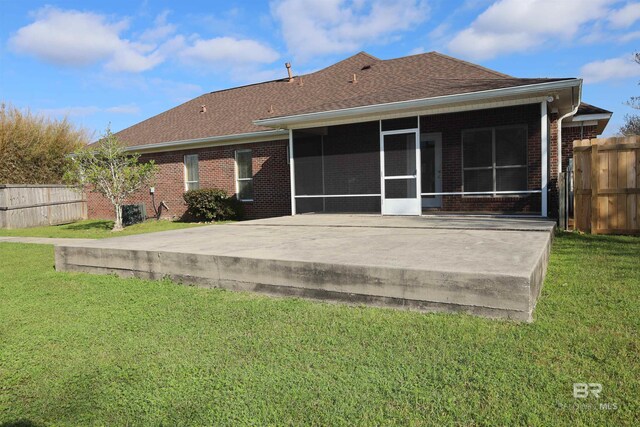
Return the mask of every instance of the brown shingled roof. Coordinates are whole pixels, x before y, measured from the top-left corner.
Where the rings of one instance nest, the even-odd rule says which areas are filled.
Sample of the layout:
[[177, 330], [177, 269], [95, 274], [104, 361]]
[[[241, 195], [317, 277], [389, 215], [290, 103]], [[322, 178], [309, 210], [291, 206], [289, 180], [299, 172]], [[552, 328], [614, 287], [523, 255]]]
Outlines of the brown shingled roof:
[[[253, 121], [258, 119], [384, 103], [472, 92], [554, 81], [560, 79], [519, 79], [473, 64], [434, 52], [387, 60], [381, 60], [361, 51], [355, 55], [328, 67], [310, 74], [295, 77], [291, 82], [285, 79], [271, 81], [208, 93], [121, 131], [116, 134], [125, 145], [134, 146], [271, 130], [268, 128], [254, 125]], [[351, 82], [355, 73], [357, 83]], [[201, 112], [203, 104], [207, 112]]]
[[582, 102], [581, 102], [578, 109], [575, 115], [596, 114], [613, 114], [611, 111]]

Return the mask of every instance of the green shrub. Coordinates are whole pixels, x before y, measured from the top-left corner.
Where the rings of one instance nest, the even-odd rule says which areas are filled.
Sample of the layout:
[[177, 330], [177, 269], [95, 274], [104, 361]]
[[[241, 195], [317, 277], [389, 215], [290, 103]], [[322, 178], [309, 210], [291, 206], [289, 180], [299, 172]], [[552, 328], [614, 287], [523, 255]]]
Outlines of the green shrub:
[[234, 197], [230, 197], [224, 190], [218, 189], [199, 189], [197, 190], [191, 190], [186, 192], [183, 197], [188, 206], [187, 211], [189, 219], [200, 221], [217, 221], [233, 219], [238, 219], [241, 215], [241, 205]]

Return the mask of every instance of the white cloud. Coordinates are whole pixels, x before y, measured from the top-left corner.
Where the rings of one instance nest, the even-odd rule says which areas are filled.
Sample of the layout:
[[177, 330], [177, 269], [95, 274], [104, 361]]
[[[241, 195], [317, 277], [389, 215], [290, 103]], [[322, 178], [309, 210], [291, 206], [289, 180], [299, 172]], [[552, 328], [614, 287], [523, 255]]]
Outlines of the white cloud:
[[620, 80], [640, 76], [640, 65], [635, 62], [632, 55], [622, 57], [612, 58], [600, 61], [596, 61], [588, 63], [581, 67], [580, 74], [586, 83], [592, 83], [601, 82], [607, 80]]
[[[162, 63], [166, 58], [166, 51], [162, 46], [154, 50], [150, 46], [142, 44], [136, 44], [124, 41], [122, 48], [115, 51], [105, 66], [109, 71], [141, 72], [149, 70]], [[151, 50], [151, 52], [147, 54]]]
[[137, 34], [132, 38], [127, 38], [122, 34], [129, 29], [129, 21], [125, 19], [115, 20], [95, 13], [44, 7], [33, 14], [34, 22], [19, 29], [9, 40], [9, 45], [15, 52], [33, 56], [43, 61], [62, 66], [81, 67], [102, 63], [107, 71], [140, 73], [154, 68], [172, 58], [209, 65], [216, 64], [236, 66], [269, 63], [278, 58], [278, 54], [272, 48], [255, 40], [226, 37], [203, 39], [196, 35], [188, 37], [176, 33], [177, 27], [167, 21], [167, 10], [156, 17], [153, 26]]
[[494, 3], [474, 20], [470, 26], [456, 34], [447, 46], [453, 53], [475, 60], [488, 59], [502, 54], [525, 51], [542, 45], [551, 40], [559, 41], [572, 39], [584, 25], [606, 16], [607, 7], [616, 0], [499, 0]]
[[610, 23], [616, 28], [628, 28], [637, 21], [640, 20], [640, 3], [629, 3], [623, 7], [614, 11], [610, 14], [609, 19]]
[[377, 43], [400, 31], [410, 30], [426, 19], [428, 10], [425, 2], [420, 0], [279, 0], [271, 3], [272, 16], [280, 23], [285, 43], [292, 54], [303, 60], [317, 55], [347, 52], [357, 50], [367, 43]]
[[623, 43], [629, 42], [634, 40], [640, 38], [640, 31], [634, 31], [623, 35], [619, 37], [619, 41]]
[[249, 64], [270, 63], [276, 60], [279, 56], [277, 52], [268, 46], [254, 40], [246, 39], [237, 39], [230, 37], [219, 37], [217, 38], [196, 40], [192, 45], [182, 50], [179, 54], [180, 57], [192, 63], [200, 65], [214, 65], [234, 67], [241, 66]]
[[51, 63], [59, 65], [78, 66], [85, 66], [107, 58], [120, 48], [123, 44], [118, 34], [128, 27], [128, 22], [124, 20], [113, 22], [108, 22], [105, 17], [97, 14], [77, 11], [64, 11], [51, 7], [46, 7], [41, 9], [34, 14], [35, 22], [19, 29], [10, 39], [9, 44], [15, 51], [32, 55]]
[[97, 113], [101, 111], [101, 109], [95, 106], [75, 106], [71, 107], [62, 107], [58, 108], [40, 109], [36, 111], [41, 114], [46, 116], [63, 117], [83, 117], [92, 115]]
[[151, 28], [146, 30], [141, 34], [139, 38], [143, 41], [150, 42], [161, 40], [166, 38], [170, 36], [176, 32], [176, 25], [167, 22], [167, 18], [169, 14], [169, 11], [165, 11], [157, 16], [154, 22], [155, 26]]
[[135, 115], [140, 113], [140, 108], [135, 104], [126, 104], [124, 105], [120, 105], [104, 109], [105, 112], [120, 114]]
[[[161, 45], [131, 41], [122, 37], [121, 33], [130, 27], [127, 19], [111, 21], [105, 16], [89, 12], [83, 12], [72, 10], [62, 10], [51, 7], [44, 7], [34, 14], [34, 22], [19, 29], [9, 40], [9, 44], [14, 51], [33, 56], [46, 62], [69, 67], [82, 67], [105, 61], [108, 69], [115, 71], [139, 72], [149, 70], [164, 61], [166, 49]], [[156, 20], [155, 35], [159, 35], [159, 28], [166, 33], [164, 19], [161, 14], [160, 20]], [[151, 39], [147, 33], [146, 38]]]
[[43, 109], [39, 109], [38, 113], [48, 116], [59, 117], [84, 117], [93, 115], [102, 112], [117, 114], [121, 114], [134, 115], [140, 113], [140, 108], [134, 104], [128, 104], [124, 105], [120, 105], [111, 107], [103, 108], [95, 106], [77, 106]]

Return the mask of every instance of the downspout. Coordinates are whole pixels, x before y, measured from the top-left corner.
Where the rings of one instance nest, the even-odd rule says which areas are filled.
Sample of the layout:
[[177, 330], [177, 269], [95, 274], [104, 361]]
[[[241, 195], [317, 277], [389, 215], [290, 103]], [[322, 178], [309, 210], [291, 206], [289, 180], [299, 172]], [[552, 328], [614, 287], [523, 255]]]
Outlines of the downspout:
[[562, 123], [563, 119], [570, 117], [576, 114], [578, 110], [580, 103], [580, 97], [577, 103], [573, 110], [566, 114], [560, 117], [557, 122], [557, 150], [558, 166], [557, 170], [558, 180], [563, 170], [562, 169], [563, 166], [562, 161]]

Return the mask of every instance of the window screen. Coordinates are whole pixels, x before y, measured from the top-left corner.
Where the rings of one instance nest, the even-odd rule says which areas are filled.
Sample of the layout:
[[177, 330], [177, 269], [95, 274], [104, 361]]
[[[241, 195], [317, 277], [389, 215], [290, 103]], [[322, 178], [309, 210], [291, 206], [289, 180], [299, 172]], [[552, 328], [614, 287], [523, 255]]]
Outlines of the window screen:
[[237, 199], [244, 201], [248, 201], [253, 200], [253, 182], [252, 159], [252, 154], [251, 150], [237, 150], [235, 155], [236, 159], [237, 187]]
[[526, 130], [522, 127], [517, 128], [500, 128], [495, 130], [496, 152], [496, 166], [510, 166], [517, 165], [526, 166], [527, 160], [527, 151]]
[[194, 190], [199, 188], [199, 178], [198, 155], [196, 154], [193, 154], [184, 156], [185, 174], [185, 188], [187, 191]]
[[477, 131], [467, 131], [464, 135], [463, 156], [465, 168], [480, 167], [492, 167], [493, 163], [492, 150], [492, 130], [481, 130]]
[[504, 127], [463, 131], [463, 183], [465, 192], [527, 191], [527, 130], [525, 126], [510, 126]]
[[355, 212], [380, 213], [380, 146], [379, 121], [299, 130], [293, 130], [293, 149], [296, 211], [300, 213], [315, 212]]

